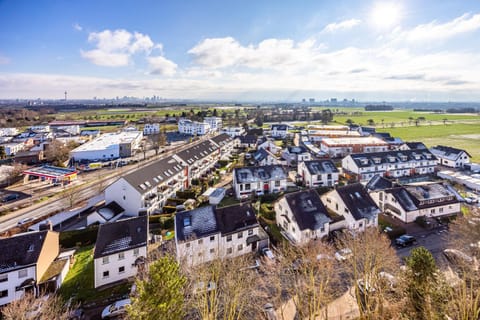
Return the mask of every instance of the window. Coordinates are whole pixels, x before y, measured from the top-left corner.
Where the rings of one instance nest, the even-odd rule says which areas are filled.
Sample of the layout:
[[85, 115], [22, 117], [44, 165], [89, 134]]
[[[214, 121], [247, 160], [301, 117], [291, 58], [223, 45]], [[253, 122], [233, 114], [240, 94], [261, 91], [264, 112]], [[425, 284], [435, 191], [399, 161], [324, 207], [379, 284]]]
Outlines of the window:
[[211, 242], [215, 240], [215, 236], [211, 236], [210, 239]]
[[439, 213], [443, 213], [444, 209], [445, 208], [439, 208]]
[[202, 257], [203, 256], [203, 252], [198, 252], [198, 257]]
[[363, 223], [359, 223], [359, 228], [362, 228], [363, 227]]
[[251, 189], [251, 185], [249, 184], [245, 184], [245, 190], [247, 191]]
[[109, 262], [109, 257], [107, 256], [105, 257], [103, 257], [102, 260], [102, 264], [108, 264]]
[[237, 248], [238, 251], [242, 251], [243, 249], [243, 244], [239, 244]]
[[122, 260], [125, 259], [125, 255], [124, 252], [120, 252], [118, 255], [118, 260]]
[[198, 242], [199, 245], [202, 245], [203, 243], [203, 239], [199, 239]]
[[431, 213], [434, 214], [435, 213], [435, 209], [431, 209]]
[[320, 230], [321, 233], [325, 232], [325, 228], [323, 227], [321, 227]]
[[109, 271], [104, 271], [103, 274], [103, 278], [108, 278], [109, 276]]
[[123, 266], [119, 267], [118, 271], [119, 273], [120, 274], [125, 272], [125, 268], [126, 267]]
[[24, 269], [25, 270], [19, 270], [18, 274], [18, 278], [23, 278], [28, 276], [28, 270]]
[[238, 239], [243, 238], [243, 232], [239, 232], [238, 235]]
[[231, 247], [229, 248], [227, 248], [227, 254], [232, 254], [233, 250]]
[[279, 187], [280, 185], [280, 181], [278, 180], [276, 181], [275, 182], [275, 187]]
[[336, 210], [338, 210], [338, 204], [337, 202], [335, 208], [336, 206]]
[[134, 256], [138, 256], [139, 254], [139, 248], [135, 248], [133, 252], [133, 254]]
[[8, 274], [4, 274], [0, 275], [0, 282], [4, 282], [8, 281]]
[[190, 243], [186, 243], [186, 248], [189, 248], [190, 247]]
[[8, 296], [8, 290], [2, 290], [4, 291], [0, 291], [0, 298], [3, 298]]
[[232, 241], [232, 235], [228, 235], [226, 239], [228, 243], [229, 242]]
[[253, 229], [249, 229], [251, 230], [248, 230], [248, 235], [250, 235], [248, 236], [253, 235]]
[[213, 248], [211, 248], [210, 251], [211, 254], [215, 253], [215, 249]]

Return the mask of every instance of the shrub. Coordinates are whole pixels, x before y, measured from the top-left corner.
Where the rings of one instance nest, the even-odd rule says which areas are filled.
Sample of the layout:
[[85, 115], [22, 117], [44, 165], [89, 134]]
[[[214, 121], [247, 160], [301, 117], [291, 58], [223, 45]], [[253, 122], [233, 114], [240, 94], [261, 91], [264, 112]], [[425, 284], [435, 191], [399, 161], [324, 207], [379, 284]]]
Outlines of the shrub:
[[171, 217], [169, 218], [165, 220], [164, 219], [163, 225], [163, 229], [165, 229], [169, 230], [174, 228], [174, 217]]
[[61, 247], [65, 248], [69, 248], [77, 246], [84, 246], [95, 243], [97, 238], [97, 234], [99, 226], [97, 225], [93, 225], [81, 230], [76, 230], [61, 232], [59, 236], [59, 240]]

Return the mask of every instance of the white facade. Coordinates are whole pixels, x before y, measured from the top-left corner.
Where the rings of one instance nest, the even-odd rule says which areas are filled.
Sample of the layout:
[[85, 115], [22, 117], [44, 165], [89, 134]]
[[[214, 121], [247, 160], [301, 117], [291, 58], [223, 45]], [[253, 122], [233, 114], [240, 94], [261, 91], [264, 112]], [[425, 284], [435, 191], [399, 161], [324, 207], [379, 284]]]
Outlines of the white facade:
[[[233, 174], [233, 187], [237, 199], [245, 199], [253, 195], [251, 194], [262, 195], [269, 193], [278, 193], [287, 189], [287, 174], [281, 166], [269, 166], [263, 167], [251, 167], [235, 168]], [[268, 172], [264, 174], [267, 170]]]
[[30, 127], [29, 126], [29, 130], [36, 132], [50, 132], [50, 126], [48, 125], [35, 125]]
[[436, 156], [438, 160], [438, 164], [444, 166], [454, 168], [463, 168], [465, 164], [470, 163], [470, 156], [463, 150], [447, 147], [442, 146], [438, 146], [430, 149], [431, 152]]
[[290, 147], [290, 151], [288, 147], [283, 151], [282, 156], [286, 161], [288, 166], [296, 165], [301, 162], [311, 160], [311, 155], [307, 150], [307, 149], [300, 151], [299, 152], [300, 148], [296, 147]]
[[389, 147], [389, 144], [378, 138], [372, 137], [359, 137], [357, 138], [326, 138], [322, 139], [320, 147], [321, 151], [327, 154], [332, 157], [343, 157], [353, 153], [379, 152], [388, 151]]
[[242, 127], [223, 127], [220, 132], [223, 133], [227, 134], [232, 138], [241, 136], [245, 133], [245, 129]]
[[288, 126], [286, 125], [280, 125], [276, 124], [278, 125], [272, 125], [271, 128], [271, 136], [275, 138], [284, 138], [287, 136], [288, 132]]
[[0, 274], [0, 306], [4, 305], [18, 299], [22, 298], [24, 294], [24, 290], [22, 289], [17, 291], [16, 288], [20, 286], [24, 281], [30, 278], [36, 282], [40, 279], [36, 279], [36, 269], [35, 264], [31, 266], [27, 266], [23, 268], [14, 270]]
[[157, 123], [150, 124], [148, 123], [144, 125], [143, 133], [144, 135], [148, 135], [159, 134], [160, 132], [160, 125]]
[[72, 135], [79, 135], [81, 131], [79, 125], [68, 125], [66, 126], [61, 126], [57, 127], [57, 130], [62, 130]]
[[25, 145], [24, 143], [8, 143], [1, 145], [5, 148], [4, 149], [7, 156], [12, 156], [21, 151], [24, 149]]
[[209, 124], [212, 131], [219, 131], [222, 127], [222, 118], [220, 117], [205, 117], [204, 120], [205, 123]]
[[316, 174], [312, 174], [308, 169], [305, 162], [301, 161], [298, 165], [297, 173], [302, 176], [303, 182], [307, 187], [333, 186], [337, 184], [339, 179], [339, 172], [327, 172]]
[[187, 134], [192, 135], [204, 135], [209, 133], [211, 129], [210, 125], [208, 123], [204, 122], [197, 122], [186, 119], [180, 119], [178, 123], [178, 129], [179, 133]]
[[14, 136], [18, 134], [18, 129], [13, 127], [9, 128], [0, 128], [0, 137], [7, 136]]
[[94, 260], [94, 268], [95, 272], [94, 279], [94, 286], [95, 288], [131, 277], [134, 277], [137, 273], [137, 267], [134, 262], [141, 257], [147, 257], [147, 249], [145, 245], [140, 247], [101, 257]]
[[276, 222], [278, 226], [280, 226], [287, 235], [287, 237], [291, 240], [296, 244], [304, 245], [312, 240], [321, 239], [329, 234], [330, 230], [330, 224], [328, 223], [323, 224], [323, 226], [318, 229], [314, 230], [309, 229], [301, 230], [285, 198], [283, 196], [280, 200], [275, 203], [274, 207], [276, 215]]

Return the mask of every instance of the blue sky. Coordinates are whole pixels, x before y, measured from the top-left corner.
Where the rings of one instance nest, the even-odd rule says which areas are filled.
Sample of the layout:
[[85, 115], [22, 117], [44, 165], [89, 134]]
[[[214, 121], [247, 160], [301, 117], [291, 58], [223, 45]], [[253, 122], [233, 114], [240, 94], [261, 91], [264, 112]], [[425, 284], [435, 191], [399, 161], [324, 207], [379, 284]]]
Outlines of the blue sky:
[[109, 98], [117, 96], [158, 96], [171, 99], [264, 100], [298, 100], [311, 97], [321, 100], [332, 97], [362, 100], [411, 101], [480, 101], [480, 1], [417, 0], [391, 1], [208, 1], [48, 1], [0, 0], [0, 98], [62, 98], [66, 89], [70, 98]]

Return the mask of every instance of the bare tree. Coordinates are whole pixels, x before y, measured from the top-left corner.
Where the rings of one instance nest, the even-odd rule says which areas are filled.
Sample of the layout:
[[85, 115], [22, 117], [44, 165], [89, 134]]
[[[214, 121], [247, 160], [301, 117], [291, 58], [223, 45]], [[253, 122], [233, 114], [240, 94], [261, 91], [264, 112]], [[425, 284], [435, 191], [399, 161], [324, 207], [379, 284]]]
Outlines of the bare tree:
[[45, 156], [46, 160], [57, 166], [63, 166], [63, 163], [68, 160], [69, 156], [70, 148], [74, 146], [72, 145], [68, 146], [58, 140], [52, 140], [48, 145], [45, 151]]
[[2, 315], [3, 319], [8, 320], [30, 319], [43, 320], [53, 320], [51, 319], [59, 320], [68, 319], [72, 309], [64, 305], [61, 299], [57, 295], [49, 296], [40, 296], [38, 298], [31, 294], [26, 294], [23, 298], [16, 300], [2, 308]]

